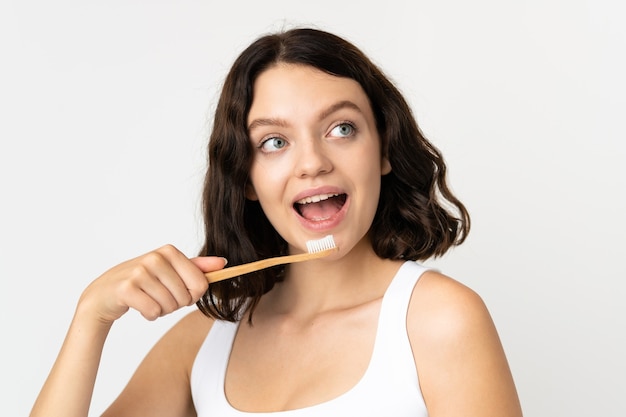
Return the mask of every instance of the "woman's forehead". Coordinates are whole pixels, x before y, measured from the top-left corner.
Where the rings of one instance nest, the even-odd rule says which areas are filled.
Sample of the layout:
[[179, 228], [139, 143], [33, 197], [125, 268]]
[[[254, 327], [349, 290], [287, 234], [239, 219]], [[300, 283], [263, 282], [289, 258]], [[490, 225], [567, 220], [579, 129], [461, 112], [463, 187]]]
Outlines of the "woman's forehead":
[[350, 109], [366, 114], [371, 112], [368, 97], [358, 82], [350, 78], [334, 76], [311, 66], [296, 64], [278, 64], [262, 72], [257, 78], [254, 85], [252, 105], [248, 117], [248, 126], [257, 118], [268, 118], [309, 115], [318, 119], [323, 118], [333, 112], [343, 109]]

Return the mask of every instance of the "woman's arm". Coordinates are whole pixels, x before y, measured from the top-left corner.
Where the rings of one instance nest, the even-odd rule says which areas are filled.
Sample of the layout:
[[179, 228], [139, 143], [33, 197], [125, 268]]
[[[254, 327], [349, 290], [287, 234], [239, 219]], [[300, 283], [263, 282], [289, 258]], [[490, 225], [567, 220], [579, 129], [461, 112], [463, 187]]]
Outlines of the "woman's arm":
[[73, 319], [56, 361], [31, 411], [31, 417], [46, 416], [87, 417], [103, 346], [112, 324], [130, 308], [135, 309], [148, 319], [152, 320], [194, 303], [206, 291], [208, 284], [203, 272], [221, 269], [224, 265], [224, 259], [209, 257], [189, 259], [170, 244], [161, 248], [116, 266], [91, 283], [81, 296]]
[[104, 342], [110, 328], [110, 324], [92, 321], [78, 310], [73, 319], [59, 354], [31, 412], [31, 417], [48, 416], [87, 416], [95, 380]]
[[431, 417], [491, 417], [521, 417], [522, 412], [512, 376], [499, 337], [488, 311], [480, 297], [470, 289], [455, 281], [436, 272], [426, 272], [419, 282], [413, 294], [409, 313], [408, 328], [423, 395]]

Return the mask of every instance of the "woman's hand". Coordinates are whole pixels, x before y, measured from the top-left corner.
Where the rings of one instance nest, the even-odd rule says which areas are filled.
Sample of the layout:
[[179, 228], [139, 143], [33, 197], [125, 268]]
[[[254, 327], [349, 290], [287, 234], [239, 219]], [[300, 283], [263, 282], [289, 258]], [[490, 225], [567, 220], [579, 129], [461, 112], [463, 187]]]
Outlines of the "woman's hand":
[[92, 282], [81, 295], [77, 309], [60, 352], [32, 410], [31, 417], [58, 415], [70, 417], [82, 417], [87, 416], [103, 346], [112, 323], [132, 307], [148, 319], [152, 320], [195, 302], [201, 297], [209, 285], [204, 273], [223, 268], [226, 260], [216, 257], [201, 257], [189, 259], [173, 246], [167, 245], [114, 267]]
[[220, 269], [225, 266], [227, 260], [217, 257], [206, 257], [188, 258], [172, 245], [167, 245], [120, 264], [110, 269], [90, 284], [81, 295], [78, 306], [78, 311], [109, 325], [132, 308], [140, 312], [147, 320], [153, 320], [196, 302], [204, 294], [208, 287], [208, 282], [203, 273]]

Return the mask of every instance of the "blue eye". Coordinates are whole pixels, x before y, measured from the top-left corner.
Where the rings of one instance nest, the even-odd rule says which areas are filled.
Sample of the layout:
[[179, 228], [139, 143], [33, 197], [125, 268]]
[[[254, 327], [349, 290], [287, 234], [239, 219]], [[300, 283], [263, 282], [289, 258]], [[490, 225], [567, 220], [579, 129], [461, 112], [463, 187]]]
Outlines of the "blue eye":
[[354, 126], [350, 123], [346, 122], [342, 122], [334, 127], [331, 132], [332, 136], [347, 137], [354, 135], [354, 134], [356, 130]]
[[287, 141], [285, 139], [278, 137], [272, 137], [263, 141], [260, 146], [261, 150], [265, 152], [274, 152], [278, 151], [283, 148], [287, 145]]

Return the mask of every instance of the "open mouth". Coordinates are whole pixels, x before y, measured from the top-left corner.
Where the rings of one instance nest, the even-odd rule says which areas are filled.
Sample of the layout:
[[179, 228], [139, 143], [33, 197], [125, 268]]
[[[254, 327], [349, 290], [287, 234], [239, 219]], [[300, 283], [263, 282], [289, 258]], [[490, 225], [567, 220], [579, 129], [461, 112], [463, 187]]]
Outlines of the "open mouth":
[[308, 197], [299, 200], [294, 203], [294, 208], [299, 215], [310, 221], [322, 221], [330, 219], [340, 211], [346, 202], [347, 194], [342, 194], [335, 193], [331, 194], [321, 194]]

